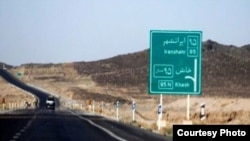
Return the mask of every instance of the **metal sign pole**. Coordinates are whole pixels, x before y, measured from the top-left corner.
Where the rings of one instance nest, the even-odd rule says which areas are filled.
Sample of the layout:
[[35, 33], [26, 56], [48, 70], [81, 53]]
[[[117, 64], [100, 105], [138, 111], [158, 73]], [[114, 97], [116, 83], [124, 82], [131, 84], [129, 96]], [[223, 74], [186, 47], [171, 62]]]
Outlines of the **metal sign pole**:
[[190, 116], [190, 95], [187, 95], [187, 113], [186, 117], [187, 115], [187, 120], [189, 120]]
[[162, 102], [163, 104], [162, 100], [163, 102], [162, 98], [163, 100], [163, 96], [161, 93], [160, 98], [160, 104], [158, 106], [158, 121], [157, 124], [158, 122], [157, 126], [158, 124], [158, 130], [162, 129], [161, 128], [162, 114], [163, 109], [162, 111], [163, 107]]
[[160, 122], [162, 119], [162, 113], [163, 107], [162, 102], [163, 104], [162, 100], [163, 102], [163, 95], [161, 93], [160, 98], [160, 103], [161, 107], [160, 118]]

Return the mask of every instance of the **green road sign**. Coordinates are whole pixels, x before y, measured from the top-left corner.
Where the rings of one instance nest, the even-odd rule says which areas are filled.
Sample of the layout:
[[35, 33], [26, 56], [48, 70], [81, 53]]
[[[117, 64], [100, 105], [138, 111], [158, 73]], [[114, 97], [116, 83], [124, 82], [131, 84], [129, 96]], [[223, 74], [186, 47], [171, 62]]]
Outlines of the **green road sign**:
[[17, 76], [21, 76], [20, 77], [23, 75], [21, 74], [23, 73], [19, 72], [18, 71]]
[[21, 78], [22, 77], [22, 73], [20, 72], [18, 72], [17, 75], [18, 78]]
[[202, 53], [202, 31], [179, 31], [157, 30], [150, 30], [150, 53], [149, 76], [149, 94], [201, 94], [201, 61]]

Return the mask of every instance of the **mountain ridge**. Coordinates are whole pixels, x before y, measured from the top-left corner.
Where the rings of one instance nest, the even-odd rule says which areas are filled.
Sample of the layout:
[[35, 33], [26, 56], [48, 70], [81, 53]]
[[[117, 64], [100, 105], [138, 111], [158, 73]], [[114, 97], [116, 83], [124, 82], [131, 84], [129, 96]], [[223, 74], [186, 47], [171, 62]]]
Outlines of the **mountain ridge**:
[[[147, 93], [149, 54], [149, 48], [135, 53], [129, 53], [95, 61], [88, 61], [90, 62], [82, 61], [69, 63], [49, 64], [24, 64], [20, 66], [25, 69], [25, 75], [31, 74], [38, 75], [38, 71], [40, 75], [47, 75], [46, 77], [35, 77], [44, 80], [49, 79], [48, 75], [53, 75], [54, 81], [58, 81], [67, 80], [66, 76], [69, 72], [66, 68], [74, 69], [70, 73], [73, 74], [75, 73], [74, 77], [83, 76], [90, 76], [95, 83], [101, 86], [109, 85], [119, 87], [130, 87], [135, 86]], [[250, 95], [247, 89], [250, 82], [250, 44], [241, 47], [237, 47], [232, 45], [226, 45], [210, 40], [208, 40], [202, 43], [202, 89], [204, 94], [212, 95], [216, 95], [219, 93], [224, 93], [222, 95], [238, 96], [249, 97]], [[47, 69], [39, 72], [39, 69]], [[54, 76], [57, 72], [59, 76]]]

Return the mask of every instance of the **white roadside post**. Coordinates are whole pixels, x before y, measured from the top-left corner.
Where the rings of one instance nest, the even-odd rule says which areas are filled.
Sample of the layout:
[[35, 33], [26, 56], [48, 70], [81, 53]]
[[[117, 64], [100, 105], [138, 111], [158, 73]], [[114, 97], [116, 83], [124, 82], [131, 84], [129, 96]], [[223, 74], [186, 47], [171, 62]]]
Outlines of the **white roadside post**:
[[200, 107], [201, 108], [200, 115], [200, 119], [202, 122], [205, 118], [206, 120], [205, 109], [205, 103], [202, 103]]
[[5, 110], [5, 103], [3, 103], [3, 110]]
[[5, 98], [2, 98], [2, 109], [5, 110], [5, 105], [6, 101], [5, 103]]
[[95, 111], [95, 101], [93, 99], [93, 114]]
[[162, 115], [162, 110], [163, 112], [162, 108], [163, 110], [162, 103], [162, 98], [163, 98], [161, 93], [160, 98], [160, 104], [158, 106], [158, 119], [157, 123], [158, 129], [159, 131], [161, 129]]
[[103, 109], [104, 105], [104, 102], [102, 100], [101, 105], [101, 115], [103, 115], [103, 111], [104, 107]]
[[118, 122], [119, 120], [119, 101], [116, 101], [116, 118]]
[[160, 103], [158, 106], [158, 120], [157, 122], [158, 130], [162, 129], [161, 128], [161, 124], [160, 126], [161, 122], [161, 119], [162, 115], [161, 117], [162, 111], [162, 105]]
[[135, 121], [135, 116], [136, 104], [134, 100], [132, 103], [132, 121]]

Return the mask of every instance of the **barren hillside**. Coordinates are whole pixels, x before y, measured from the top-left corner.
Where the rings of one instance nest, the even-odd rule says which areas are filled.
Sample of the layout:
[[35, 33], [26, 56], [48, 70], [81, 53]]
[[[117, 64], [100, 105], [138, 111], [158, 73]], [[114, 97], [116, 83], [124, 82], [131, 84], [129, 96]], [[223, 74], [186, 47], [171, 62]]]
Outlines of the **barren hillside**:
[[[111, 58], [89, 62], [78, 62], [63, 64], [24, 64], [12, 70], [13, 74], [22, 73], [23, 81], [33, 81], [33, 80], [42, 82], [45, 81], [63, 83], [69, 82], [77, 84], [86, 83], [86, 80], [91, 81], [91, 83], [101, 87], [105, 86], [126, 88], [133, 87], [137, 89], [136, 91], [142, 94], [147, 93], [148, 73], [148, 65], [149, 61], [148, 58], [149, 50], [147, 49], [139, 52], [115, 56]], [[232, 45], [224, 45], [211, 40], [209, 40], [203, 43], [202, 58], [202, 88], [203, 96], [213, 96], [213, 95], [225, 97], [250, 97], [248, 85], [250, 81], [250, 44], [242, 47], [236, 47]], [[71, 87], [68, 91], [72, 91]]]
[[[237, 47], [230, 45], [225, 45], [209, 40], [203, 43], [203, 58], [202, 62], [203, 66], [202, 75], [202, 82], [203, 92], [205, 96], [214, 95], [228, 96], [232, 96], [249, 97], [250, 95], [246, 90], [250, 81], [250, 45], [242, 47]], [[103, 60], [92, 62], [80, 62], [74, 63], [74, 67], [77, 71], [79, 75], [91, 75], [93, 80], [100, 85], [133, 86], [137, 86], [142, 88], [145, 92], [147, 91], [148, 67], [148, 50], [144, 50], [133, 54], [129, 54], [121, 55], [111, 58]]]
[[[96, 61], [86, 62], [78, 62], [55, 64], [24, 64], [20, 66], [9, 69], [13, 74], [23, 81], [45, 89], [55, 94], [59, 95], [64, 99], [74, 100], [86, 106], [92, 99], [100, 107], [101, 102], [106, 103], [106, 114], [112, 116], [115, 114], [114, 108], [115, 102], [118, 99], [121, 103], [121, 109], [125, 110], [121, 116], [124, 119], [130, 119], [130, 105], [133, 100], [138, 103], [137, 114], [141, 122], [145, 121], [150, 126], [155, 126], [155, 119], [157, 119], [157, 106], [159, 103], [159, 95], [148, 95], [148, 76], [149, 50], [147, 49], [139, 52], [115, 56], [110, 58]], [[238, 47], [231, 45], [224, 45], [211, 40], [203, 42], [202, 57], [202, 95], [197, 97], [195, 96], [191, 97], [191, 119], [199, 124], [199, 106], [201, 102], [207, 103], [208, 113], [207, 123], [250, 123], [250, 105], [248, 105], [250, 97], [250, 88], [248, 85], [250, 82], [250, 45], [246, 45], [242, 47]], [[163, 119], [171, 124], [181, 122], [185, 119], [186, 105], [186, 96], [179, 96], [167, 95], [163, 97], [164, 105], [164, 111]]]

